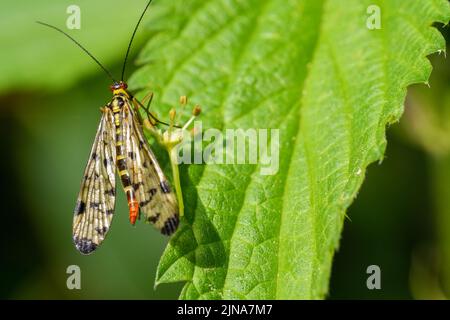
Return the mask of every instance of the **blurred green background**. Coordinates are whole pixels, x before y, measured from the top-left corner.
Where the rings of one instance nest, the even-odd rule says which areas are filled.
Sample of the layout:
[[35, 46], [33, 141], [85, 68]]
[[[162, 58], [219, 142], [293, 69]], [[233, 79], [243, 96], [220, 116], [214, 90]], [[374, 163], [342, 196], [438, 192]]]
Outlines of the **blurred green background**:
[[[91, 60], [60, 34], [33, 23], [38, 19], [64, 28], [68, 15], [65, 10], [73, 1], [28, 0], [4, 3], [0, 15], [0, 40], [3, 45], [0, 54], [0, 121], [2, 184], [2, 197], [0, 298], [116, 299], [164, 299], [177, 298], [182, 285], [176, 284], [153, 288], [156, 266], [168, 240], [145, 224], [129, 225], [124, 196], [119, 192], [114, 226], [105, 243], [93, 256], [81, 256], [74, 248], [71, 240], [72, 214], [85, 164], [100, 116], [99, 108], [110, 99], [109, 80]], [[450, 65], [443, 54], [431, 57], [435, 70], [430, 80], [430, 87], [423, 85], [410, 88], [402, 122], [388, 129], [388, 146], [384, 162], [369, 166], [366, 180], [355, 202], [349, 210], [339, 251], [335, 257], [330, 287], [330, 298], [435, 299], [450, 297], [450, 193]], [[128, 39], [146, 0], [118, 2], [113, 6], [106, 0], [80, 1], [82, 29], [69, 31], [115, 73], [119, 74]], [[381, 290], [368, 290], [366, 286], [366, 267], [373, 264], [379, 265], [382, 271]], [[67, 290], [68, 265], [78, 265], [81, 269], [81, 290]], [[145, 26], [151, 19], [151, 10], [139, 33], [128, 70], [129, 76], [135, 67], [133, 63], [140, 47], [150, 35]], [[444, 32], [448, 41], [449, 33], [447, 27]], [[109, 14], [103, 14], [106, 6]]]

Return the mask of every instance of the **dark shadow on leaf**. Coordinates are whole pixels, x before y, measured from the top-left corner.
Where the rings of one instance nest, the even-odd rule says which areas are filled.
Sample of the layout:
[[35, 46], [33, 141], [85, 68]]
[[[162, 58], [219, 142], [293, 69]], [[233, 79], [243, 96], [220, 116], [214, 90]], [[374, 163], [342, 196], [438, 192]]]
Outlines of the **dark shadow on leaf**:
[[[221, 238], [216, 228], [211, 222], [207, 214], [204, 206], [198, 197], [196, 186], [196, 182], [191, 179], [186, 166], [180, 166], [180, 176], [183, 187], [183, 196], [185, 200], [185, 215], [181, 220], [181, 226], [179, 231], [175, 234], [171, 240], [171, 244], [178, 254], [178, 257], [185, 257], [196, 266], [207, 268], [222, 267], [226, 265], [227, 261], [227, 254]], [[192, 177], [201, 177], [204, 169], [203, 165], [194, 165], [189, 168]]]

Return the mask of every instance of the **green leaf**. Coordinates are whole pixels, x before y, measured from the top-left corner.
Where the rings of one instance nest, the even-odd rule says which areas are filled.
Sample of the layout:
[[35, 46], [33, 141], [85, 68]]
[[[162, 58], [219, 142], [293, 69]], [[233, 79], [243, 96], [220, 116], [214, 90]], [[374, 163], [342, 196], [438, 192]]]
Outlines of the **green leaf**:
[[[260, 174], [261, 165], [200, 165], [182, 166], [182, 183], [184, 190], [186, 216], [180, 229], [170, 242], [160, 262], [156, 284], [180, 281], [187, 281], [180, 297], [186, 299], [323, 299], [327, 292], [333, 255], [337, 248], [347, 209], [355, 197], [363, 181], [366, 168], [370, 163], [382, 159], [386, 145], [385, 126], [398, 120], [402, 112], [407, 85], [427, 81], [432, 67], [425, 56], [444, 48], [445, 43], [439, 32], [431, 26], [434, 21], [447, 22], [450, 17], [448, 2], [444, 0], [351, 0], [343, 1], [291, 0], [210, 0], [174, 1], [157, 1], [152, 9], [151, 27], [156, 33], [141, 53], [140, 61], [144, 66], [135, 73], [130, 82], [134, 89], [154, 90], [159, 113], [176, 103], [179, 95], [187, 94], [192, 102], [201, 104], [203, 128], [280, 128], [280, 165], [277, 175], [265, 176]], [[369, 30], [366, 25], [368, 5], [377, 4], [381, 10], [381, 29]]]

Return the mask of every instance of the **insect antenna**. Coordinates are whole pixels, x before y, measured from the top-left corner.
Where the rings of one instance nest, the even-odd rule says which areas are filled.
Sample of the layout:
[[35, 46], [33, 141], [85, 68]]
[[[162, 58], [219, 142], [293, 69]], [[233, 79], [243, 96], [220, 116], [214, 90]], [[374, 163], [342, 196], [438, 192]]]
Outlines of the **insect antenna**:
[[96, 58], [85, 48], [77, 41], [71, 36], [62, 30], [52, 25], [43, 22], [37, 21], [35, 22], [42, 25], [56, 30], [58, 31], [67, 37], [72, 41], [79, 47], [95, 61], [103, 70], [114, 83], [118, 83], [117, 82], [112, 75]]
[[129, 43], [128, 46], [125, 57], [123, 65], [121, 77], [121, 81], [125, 80], [124, 79], [125, 70], [127, 61], [135, 35], [140, 24], [148, 8], [152, 2], [154, 0], [150, 0], [147, 4], [140, 17], [136, 25]]

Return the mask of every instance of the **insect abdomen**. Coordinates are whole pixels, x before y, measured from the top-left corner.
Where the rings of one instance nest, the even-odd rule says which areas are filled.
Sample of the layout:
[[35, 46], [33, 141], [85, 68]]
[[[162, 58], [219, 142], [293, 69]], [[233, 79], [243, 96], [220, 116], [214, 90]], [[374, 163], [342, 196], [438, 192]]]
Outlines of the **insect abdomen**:
[[114, 114], [116, 133], [116, 165], [124, 190], [126, 194], [129, 208], [129, 216], [130, 222], [134, 225], [138, 216], [139, 212], [139, 207], [134, 190], [131, 184], [131, 180], [130, 175], [127, 164], [125, 152], [125, 148], [123, 146], [124, 140], [123, 133], [121, 129], [123, 120], [121, 116], [122, 109], [124, 102], [121, 97], [116, 99], [113, 103], [113, 107], [112, 109]]

